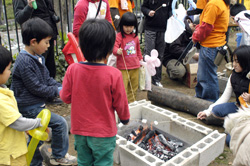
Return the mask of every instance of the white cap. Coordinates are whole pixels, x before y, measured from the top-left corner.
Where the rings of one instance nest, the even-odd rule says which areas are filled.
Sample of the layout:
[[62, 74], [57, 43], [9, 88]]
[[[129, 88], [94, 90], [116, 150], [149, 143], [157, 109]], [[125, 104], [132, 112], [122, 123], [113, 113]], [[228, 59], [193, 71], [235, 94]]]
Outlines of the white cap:
[[162, 4], [162, 7], [166, 7], [167, 5], [166, 4]]
[[157, 125], [158, 125], [158, 121], [154, 121], [154, 124]]

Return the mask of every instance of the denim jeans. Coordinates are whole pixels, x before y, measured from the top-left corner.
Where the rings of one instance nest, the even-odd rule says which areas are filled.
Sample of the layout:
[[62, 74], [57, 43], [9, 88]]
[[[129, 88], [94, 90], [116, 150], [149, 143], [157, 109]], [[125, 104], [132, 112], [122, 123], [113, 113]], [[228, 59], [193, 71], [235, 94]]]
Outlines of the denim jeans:
[[[236, 102], [233, 102], [229, 103], [225, 103], [214, 106], [212, 110], [212, 114], [218, 117], [224, 117], [228, 115], [228, 114], [235, 113], [237, 112], [238, 108], [235, 103]], [[231, 137], [229, 133], [226, 138], [226, 143], [228, 147], [230, 145], [230, 141]]]
[[[149, 57], [152, 50], [152, 49], [156, 49], [158, 52], [158, 57], [162, 63], [164, 51], [165, 49], [165, 43], [164, 36], [165, 32], [157, 32], [146, 30], [145, 31], [145, 42], [144, 55], [149, 55]], [[161, 63], [160, 67], [156, 67], [156, 75], [152, 76], [152, 83], [155, 84], [155, 82], [159, 82], [161, 81], [162, 69], [162, 65]]]
[[225, 103], [214, 106], [212, 110], [212, 114], [213, 114], [218, 117], [224, 117], [228, 115], [228, 114], [235, 113], [237, 112], [238, 108], [234, 102], [230, 103]]
[[[48, 127], [52, 128], [52, 143], [51, 141], [52, 155], [56, 158], [64, 158], [68, 150], [69, 144], [68, 132], [68, 128], [66, 120], [62, 117], [52, 112], [51, 113], [51, 118]], [[36, 116], [45, 108], [43, 107], [39, 107], [43, 104], [36, 104], [38, 105], [34, 105], [25, 107], [19, 107], [19, 110], [22, 115], [27, 118], [36, 118]], [[40, 141], [35, 152], [34, 156], [30, 165], [33, 166], [42, 166], [42, 163], [43, 159], [38, 148], [42, 145], [43, 141]]]
[[200, 51], [198, 65], [197, 80], [197, 84], [195, 88], [196, 96], [196, 97], [210, 101], [215, 102], [219, 97], [219, 87], [217, 75], [217, 67], [214, 63], [214, 60], [216, 56], [218, 51], [217, 48], [209, 48], [201, 46]]

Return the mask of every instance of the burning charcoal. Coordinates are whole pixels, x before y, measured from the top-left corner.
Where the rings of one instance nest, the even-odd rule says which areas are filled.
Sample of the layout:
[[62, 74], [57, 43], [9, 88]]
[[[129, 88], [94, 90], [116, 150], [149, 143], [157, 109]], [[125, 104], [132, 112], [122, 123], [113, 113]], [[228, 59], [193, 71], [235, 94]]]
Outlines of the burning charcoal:
[[[146, 130], [142, 130], [138, 135], [137, 133], [137, 137], [133, 140], [133, 144], [134, 142], [135, 144], [141, 139], [144, 134], [146, 135], [149, 131], [149, 129], [144, 129]], [[141, 126], [140, 125], [140, 127], [141, 127]]]
[[143, 126], [141, 124], [138, 129], [140, 131], [144, 130], [143, 129]]
[[137, 136], [136, 132], [134, 131], [136, 130], [132, 130], [131, 133], [135, 136]]
[[164, 134], [159, 134], [158, 136], [161, 143], [166, 146], [168, 147], [173, 151], [175, 151], [175, 147], [169, 142], [167, 141], [163, 135]]
[[147, 134], [143, 139], [142, 141], [138, 146], [144, 149], [146, 149], [146, 145], [145, 145], [152, 136], [154, 136], [154, 131], [150, 130]]

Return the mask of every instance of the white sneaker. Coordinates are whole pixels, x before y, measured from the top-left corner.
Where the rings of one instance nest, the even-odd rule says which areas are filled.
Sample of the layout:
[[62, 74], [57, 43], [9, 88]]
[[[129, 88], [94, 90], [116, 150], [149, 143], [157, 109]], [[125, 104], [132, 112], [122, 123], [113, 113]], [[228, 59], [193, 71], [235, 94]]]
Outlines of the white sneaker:
[[52, 156], [50, 158], [50, 164], [55, 165], [62, 165], [60, 166], [67, 165], [77, 165], [77, 158], [74, 156], [70, 155], [67, 153], [64, 158], [57, 159]]
[[164, 87], [163, 86], [160, 82], [155, 82], [155, 85], [160, 87]]

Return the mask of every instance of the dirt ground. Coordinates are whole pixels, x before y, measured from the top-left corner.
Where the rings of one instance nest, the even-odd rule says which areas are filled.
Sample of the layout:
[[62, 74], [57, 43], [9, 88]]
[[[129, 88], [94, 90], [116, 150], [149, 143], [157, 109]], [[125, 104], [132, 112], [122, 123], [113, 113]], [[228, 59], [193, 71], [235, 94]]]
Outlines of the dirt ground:
[[[162, 83], [165, 88], [173, 89], [188, 95], [194, 96], [195, 94], [195, 90], [190, 88], [189, 88], [181, 82], [179, 81], [174, 81], [169, 79], [166, 73], [166, 69], [163, 67]], [[232, 153], [231, 153], [229, 148], [225, 145], [224, 152], [209, 165], [212, 166], [224, 166], [231, 165], [233, 160], [233, 158]], [[47, 107], [53, 112], [65, 117], [69, 115], [70, 115], [70, 105], [64, 104], [60, 105], [48, 105]], [[181, 116], [185, 118], [194, 118], [194, 116], [183, 112], [177, 111], [167, 107], [160, 105], [157, 103], [152, 102], [152, 104], [156, 105], [163, 108], [170, 110], [177, 113]], [[234, 50], [236, 46], [236, 42], [235, 40], [237, 31], [231, 31], [229, 41], [229, 46], [230, 46], [232, 50]], [[213, 126], [209, 126], [205, 124], [198, 120], [191, 120], [195, 122], [223, 133], [224, 131], [223, 127]], [[70, 142], [69, 153], [76, 156], [77, 154], [75, 150], [74, 149], [74, 139], [73, 135], [70, 135]], [[138, 89], [137, 96], [137, 100], [145, 99], [148, 100], [147, 97], [147, 91], [139, 91]], [[219, 65], [218, 71], [222, 72], [225, 67], [225, 60], [223, 60], [223, 61], [220, 66]], [[230, 99], [236, 101], [234, 100], [236, 99], [232, 98]], [[115, 164], [114, 164], [114, 166], [119, 166]]]

